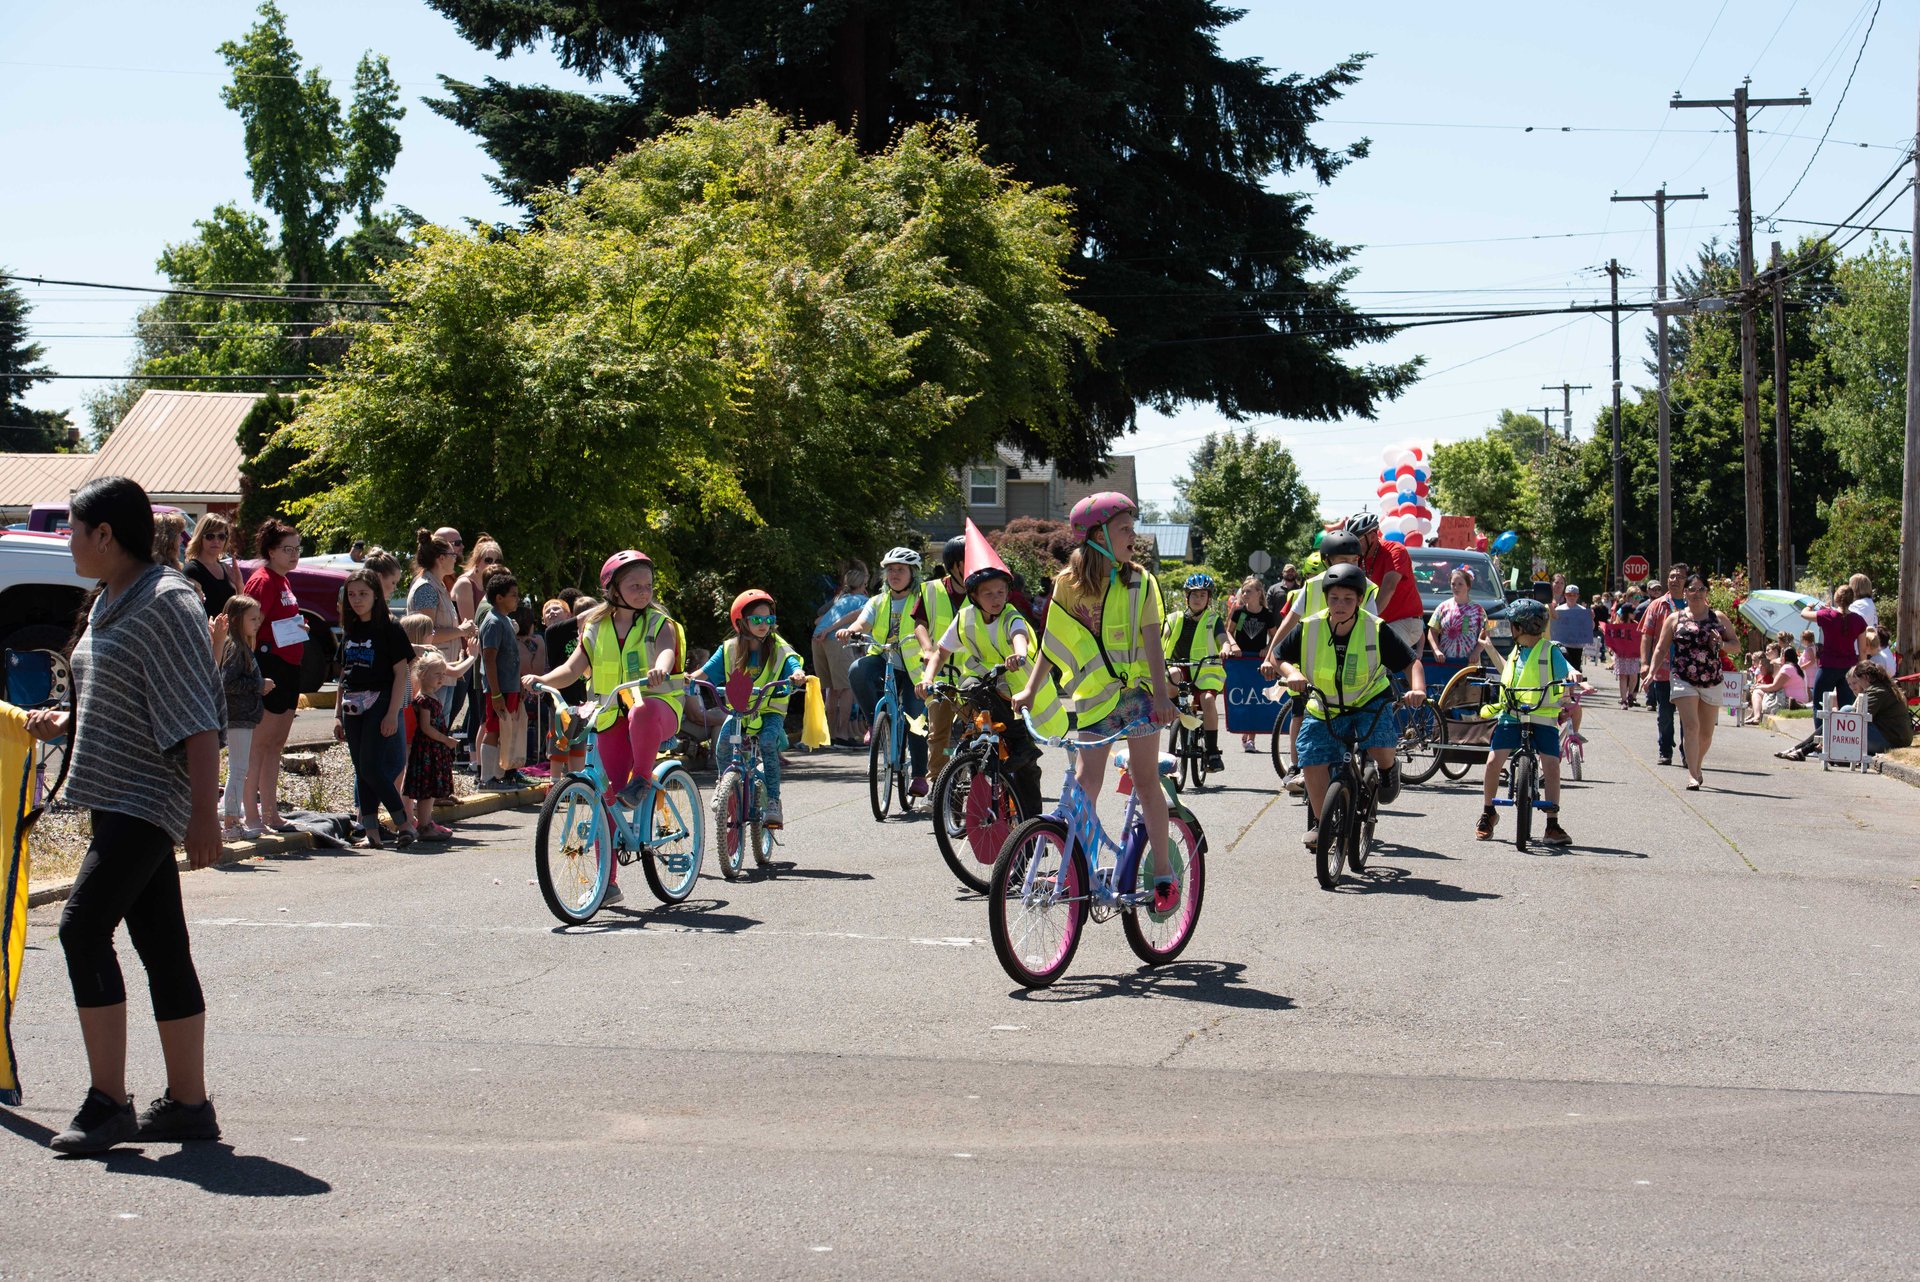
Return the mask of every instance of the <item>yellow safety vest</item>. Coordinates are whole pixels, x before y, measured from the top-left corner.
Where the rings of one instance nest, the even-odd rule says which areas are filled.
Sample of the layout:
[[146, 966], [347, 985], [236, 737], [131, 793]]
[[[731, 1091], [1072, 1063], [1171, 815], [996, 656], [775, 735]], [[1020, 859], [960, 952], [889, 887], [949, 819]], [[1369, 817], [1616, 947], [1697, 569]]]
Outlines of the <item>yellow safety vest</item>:
[[1316, 700], [1306, 703], [1308, 714], [1324, 720], [1329, 709], [1335, 715], [1364, 706], [1390, 688], [1390, 677], [1380, 658], [1380, 620], [1365, 611], [1357, 612], [1344, 654], [1344, 662], [1334, 645], [1333, 626], [1329, 614], [1323, 610], [1308, 617], [1302, 625], [1302, 656], [1305, 672], [1312, 686], [1321, 692], [1326, 707]]
[[[1162, 634], [1163, 653], [1169, 666], [1187, 664], [1192, 670], [1191, 676], [1197, 689], [1215, 691], [1224, 689], [1224, 672], [1218, 663], [1199, 667], [1202, 660], [1217, 657], [1219, 651], [1215, 631], [1223, 625], [1220, 613], [1210, 605], [1200, 616], [1194, 616], [1184, 609], [1170, 610], [1163, 623]], [[1185, 660], [1176, 658], [1183, 643], [1190, 643]]]
[[[921, 600], [928, 619], [928, 630], [931, 640], [937, 645], [954, 621], [961, 606], [955, 602], [947, 588], [945, 578], [924, 583], [921, 590]], [[951, 677], [953, 673], [949, 671], [944, 674]], [[966, 598], [962, 596], [960, 600], [965, 603]]]
[[[684, 667], [686, 651], [684, 634], [679, 625], [656, 606], [650, 606], [633, 622], [622, 645], [616, 638], [611, 613], [586, 629], [580, 643], [587, 649], [591, 661], [590, 690], [600, 696], [622, 684], [647, 676], [656, 642], [663, 629], [672, 628], [677, 676]], [[671, 707], [677, 719], [680, 714], [685, 692], [648, 692], [643, 697], [662, 701]], [[595, 722], [596, 733], [607, 730], [619, 716], [619, 708], [610, 708]], [[631, 690], [621, 695], [621, 704], [629, 709], [637, 702]]]
[[[1297, 607], [1302, 618], [1325, 611], [1327, 607], [1323, 582], [1324, 572], [1307, 580], [1297, 596]], [[1377, 616], [1377, 584], [1369, 580], [1361, 601], [1361, 610]]]
[[[777, 632], [769, 636], [770, 643], [763, 652], [761, 665], [750, 674], [753, 684], [757, 687], [778, 679], [788, 659], [797, 657], [796, 653]], [[724, 673], [729, 677], [741, 667], [740, 639], [736, 636], [727, 638], [722, 645]], [[784, 700], [771, 701], [757, 713], [747, 719], [744, 729], [747, 734], [757, 733], [765, 715], [776, 714], [784, 715], [786, 704]]]
[[[922, 652], [914, 630], [912, 611], [915, 598], [912, 594], [895, 600], [889, 591], [883, 591], [870, 599], [875, 611], [871, 635], [876, 646], [868, 650], [870, 654], [880, 654], [879, 645], [899, 640], [906, 671], [910, 674], [917, 674], [921, 668]], [[896, 617], [893, 607], [896, 603], [900, 606], [896, 634]]]
[[963, 674], [973, 677], [984, 676], [989, 668], [1007, 663], [1015, 652], [1013, 645], [1013, 623], [1020, 618], [1019, 613], [1009, 602], [993, 620], [987, 620], [976, 605], [969, 603], [960, 610], [958, 617], [958, 631], [962, 649], [955, 656]]
[[[1501, 676], [1502, 686], [1530, 704], [1535, 696], [1546, 690], [1555, 678], [1552, 657], [1555, 646], [1545, 637], [1523, 652], [1518, 646], [1506, 657]], [[1558, 724], [1565, 689], [1550, 690], [1538, 710], [1524, 715], [1528, 724], [1554, 726]], [[1480, 715], [1484, 717], [1505, 716], [1501, 703], [1490, 703], [1481, 708]]]
[[1049, 604], [1041, 652], [1058, 674], [1058, 689], [1065, 694], [1064, 702], [1049, 685], [1038, 692], [1032, 711], [1034, 722], [1049, 736], [1058, 736], [1068, 728], [1067, 713], [1071, 713], [1077, 725], [1091, 724], [1113, 710], [1128, 687], [1148, 688], [1151, 681], [1143, 638], [1145, 624], [1156, 617], [1162, 598], [1156, 577], [1140, 569], [1132, 585], [1110, 583], [1103, 597], [1099, 630], [1097, 634], [1059, 604], [1057, 589]]

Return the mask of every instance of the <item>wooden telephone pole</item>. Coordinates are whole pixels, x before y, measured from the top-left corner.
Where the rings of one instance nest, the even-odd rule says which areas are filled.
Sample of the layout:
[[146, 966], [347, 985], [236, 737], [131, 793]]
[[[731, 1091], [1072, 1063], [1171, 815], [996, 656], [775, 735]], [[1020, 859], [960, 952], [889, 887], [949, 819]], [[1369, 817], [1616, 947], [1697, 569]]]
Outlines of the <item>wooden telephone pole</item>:
[[[1902, 513], [1898, 566], [1899, 600], [1896, 637], [1909, 669], [1920, 659], [1920, 273], [1910, 270], [1911, 280], [1906, 395]], [[1920, 250], [1920, 183], [1914, 190], [1914, 247]], [[1920, 170], [1920, 151], [1916, 152], [1916, 168]]]
[[1590, 385], [1574, 385], [1564, 382], [1558, 385], [1543, 385], [1540, 390], [1560, 390], [1563, 394], [1563, 429], [1564, 439], [1570, 443], [1572, 430], [1571, 403], [1571, 390], [1592, 390]]
[[1763, 486], [1758, 412], [1757, 331], [1748, 130], [1750, 111], [1771, 106], [1808, 106], [1812, 100], [1804, 93], [1793, 98], [1751, 98], [1745, 79], [1730, 100], [1671, 100], [1671, 108], [1711, 108], [1731, 113], [1736, 143], [1736, 172], [1738, 193], [1743, 435], [1743, 458], [1745, 478], [1747, 565], [1750, 587], [1764, 586], [1766, 571]]
[[1624, 476], [1622, 445], [1621, 366], [1619, 284], [1622, 269], [1617, 259], [1611, 259], [1606, 269], [1610, 277], [1611, 293], [1612, 411], [1611, 464], [1613, 494], [1610, 565], [1607, 583], [1609, 590], [1618, 590], [1624, 586], [1624, 530], [1623, 526]]
[[1776, 444], [1776, 495], [1778, 530], [1778, 587], [1789, 590], [1794, 587], [1793, 544], [1790, 516], [1790, 443], [1788, 389], [1788, 360], [1783, 257], [1779, 241], [1771, 243], [1769, 278], [1772, 308]]
[[[1658, 430], [1658, 473], [1659, 507], [1656, 569], [1661, 576], [1673, 561], [1671, 541], [1672, 521], [1670, 376], [1668, 314], [1656, 307], [1656, 327]], [[1654, 194], [1641, 196], [1613, 196], [1613, 202], [1651, 202], [1655, 212], [1657, 269], [1656, 302], [1667, 301], [1668, 279], [1665, 228], [1666, 207], [1670, 202], [1706, 199], [1706, 192], [1669, 196], [1664, 185]]]

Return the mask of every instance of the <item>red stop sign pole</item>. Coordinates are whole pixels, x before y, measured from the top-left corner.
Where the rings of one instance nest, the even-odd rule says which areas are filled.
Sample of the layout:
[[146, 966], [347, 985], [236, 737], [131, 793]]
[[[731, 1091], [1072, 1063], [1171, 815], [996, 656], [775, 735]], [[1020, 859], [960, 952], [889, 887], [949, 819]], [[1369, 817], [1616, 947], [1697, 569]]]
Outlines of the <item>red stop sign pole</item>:
[[1636, 583], [1644, 582], [1650, 575], [1650, 567], [1648, 561], [1641, 555], [1632, 555], [1627, 558], [1623, 565], [1623, 572], [1626, 579], [1631, 582]]

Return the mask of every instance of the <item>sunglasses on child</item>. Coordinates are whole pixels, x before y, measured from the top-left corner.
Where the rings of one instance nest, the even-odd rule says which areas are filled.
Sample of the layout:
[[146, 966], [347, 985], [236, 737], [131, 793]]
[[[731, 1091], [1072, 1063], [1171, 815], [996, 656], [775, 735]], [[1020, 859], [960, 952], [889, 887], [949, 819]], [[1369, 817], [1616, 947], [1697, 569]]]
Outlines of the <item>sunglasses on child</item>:
[[777, 616], [772, 614], [749, 614], [743, 616], [745, 622], [751, 625], [777, 625]]

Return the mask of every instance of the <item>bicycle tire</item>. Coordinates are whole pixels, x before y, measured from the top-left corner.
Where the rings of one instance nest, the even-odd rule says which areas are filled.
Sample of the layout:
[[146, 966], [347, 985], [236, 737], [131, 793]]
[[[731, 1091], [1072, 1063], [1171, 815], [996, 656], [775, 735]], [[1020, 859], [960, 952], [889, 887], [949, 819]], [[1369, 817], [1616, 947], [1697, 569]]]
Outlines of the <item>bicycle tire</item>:
[[1197, 789], [1205, 786], [1209, 774], [1204, 755], [1205, 751], [1202, 732], [1186, 730], [1187, 749], [1190, 754], [1192, 786]]
[[1352, 803], [1347, 784], [1340, 779], [1329, 783], [1323, 802], [1316, 832], [1315, 852], [1316, 878], [1323, 889], [1334, 890], [1339, 886], [1347, 840], [1346, 829], [1351, 820]]
[[990, 886], [991, 866], [980, 864], [967, 840], [967, 803], [973, 788], [982, 784], [977, 754], [970, 752], [955, 753], [941, 771], [932, 793], [932, 811], [936, 843], [946, 864], [963, 886], [978, 893], [985, 893]]
[[1465, 777], [1472, 768], [1474, 763], [1470, 762], [1443, 758], [1440, 763], [1440, 771], [1448, 780], [1457, 781]]
[[1176, 724], [1169, 736], [1169, 750], [1176, 760], [1178, 782], [1183, 789], [1189, 785], [1190, 774], [1189, 761], [1185, 751], [1185, 738], [1187, 731], [1183, 725]]
[[869, 748], [869, 788], [871, 811], [876, 822], [884, 823], [892, 803], [894, 776], [888, 756], [891, 746], [892, 714], [888, 712], [877, 712], [873, 720]]
[[1577, 744], [1569, 744], [1564, 755], [1564, 760], [1569, 772], [1570, 780], [1579, 781], [1582, 777], [1584, 753], [1584, 748]]
[[[1123, 932], [1136, 956], [1149, 965], [1162, 965], [1174, 961], [1188, 945], [1197, 927], [1205, 892], [1205, 837], [1197, 818], [1183, 808], [1172, 810], [1169, 817], [1169, 841], [1179, 897], [1174, 907], [1162, 915], [1144, 907], [1129, 908], [1122, 917]], [[1153, 883], [1150, 858], [1141, 859], [1139, 889], [1150, 889]]]
[[1402, 760], [1401, 773], [1402, 784], [1424, 784], [1440, 769], [1439, 747], [1440, 731], [1438, 717], [1430, 704], [1423, 704], [1420, 708], [1407, 709], [1400, 739]]
[[[540, 809], [535, 836], [536, 879], [550, 912], [564, 924], [581, 924], [591, 919], [603, 904], [612, 875], [613, 857], [609, 818], [590, 778], [572, 774], [550, 790]], [[579, 847], [570, 849], [565, 842], [568, 836], [583, 838]], [[579, 830], [583, 822], [587, 827], [585, 834]], [[594, 848], [590, 853], [585, 847], [590, 842]]]
[[747, 830], [748, 842], [757, 866], [770, 879], [778, 875], [772, 857], [774, 845], [772, 830], [765, 827], [764, 818], [768, 803], [768, 798], [764, 779], [755, 779], [753, 786], [754, 803], [750, 813]]
[[1529, 849], [1535, 796], [1534, 761], [1529, 757], [1521, 757], [1514, 760], [1512, 795], [1515, 818], [1516, 848], [1523, 852]]
[[718, 868], [725, 881], [737, 881], [742, 877], [747, 843], [746, 830], [746, 817], [742, 812], [741, 795], [743, 791], [741, 770], [731, 766], [717, 781], [711, 803], [712, 821]]
[[1283, 703], [1277, 712], [1270, 744], [1270, 758], [1277, 776], [1284, 780], [1292, 764], [1292, 755], [1288, 753], [1286, 746], [1286, 726], [1290, 705]]
[[1363, 787], [1355, 796], [1355, 821], [1351, 826], [1351, 835], [1346, 853], [1347, 869], [1355, 874], [1363, 873], [1367, 867], [1377, 819], [1378, 775], [1371, 789]]
[[641, 868], [651, 891], [663, 904], [683, 903], [696, 887], [704, 851], [704, 823], [706, 811], [693, 778], [684, 767], [674, 766], [661, 775], [650, 795], [653, 805], [648, 836], [656, 839], [661, 832], [663, 806], [671, 831], [685, 825], [686, 836], [670, 848], [649, 842]]
[[[1064, 974], [1078, 948], [1089, 914], [1090, 878], [1081, 852], [1069, 849], [1067, 825], [1050, 816], [1027, 821], [1014, 830], [995, 864], [988, 892], [989, 930], [998, 959], [1009, 977], [1028, 990], [1049, 987]], [[1050, 859], [1052, 872], [1042, 871], [1040, 877], [1051, 877], [1064, 893], [1039, 908], [1025, 902], [1023, 888], [1029, 865], [1040, 859]], [[1020, 910], [1011, 919], [1010, 908]]]

